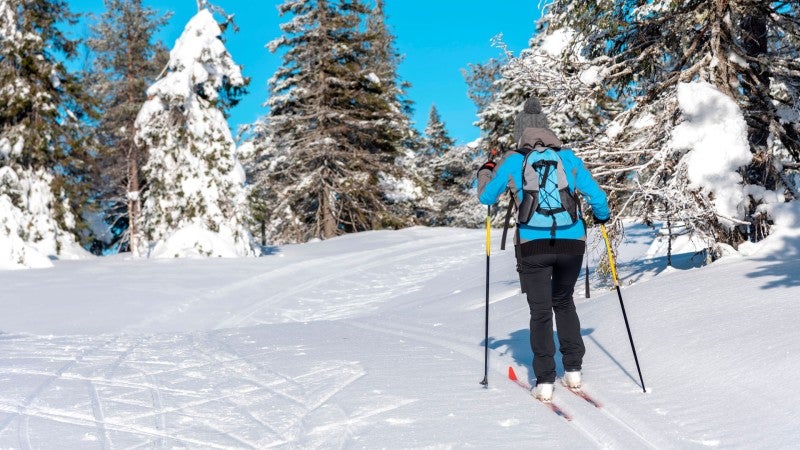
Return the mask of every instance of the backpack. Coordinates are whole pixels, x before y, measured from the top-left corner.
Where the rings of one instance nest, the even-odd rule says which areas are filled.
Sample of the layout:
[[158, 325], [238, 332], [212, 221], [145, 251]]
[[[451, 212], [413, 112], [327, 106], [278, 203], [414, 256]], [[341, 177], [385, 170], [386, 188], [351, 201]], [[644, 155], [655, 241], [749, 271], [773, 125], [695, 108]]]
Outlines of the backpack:
[[537, 148], [527, 153], [524, 159], [522, 179], [523, 198], [520, 204], [518, 212], [518, 223], [539, 228], [550, 228], [551, 237], [555, 239], [556, 227], [574, 224], [578, 219], [578, 203], [574, 193], [570, 191], [566, 174], [562, 161], [556, 150], [549, 148]]

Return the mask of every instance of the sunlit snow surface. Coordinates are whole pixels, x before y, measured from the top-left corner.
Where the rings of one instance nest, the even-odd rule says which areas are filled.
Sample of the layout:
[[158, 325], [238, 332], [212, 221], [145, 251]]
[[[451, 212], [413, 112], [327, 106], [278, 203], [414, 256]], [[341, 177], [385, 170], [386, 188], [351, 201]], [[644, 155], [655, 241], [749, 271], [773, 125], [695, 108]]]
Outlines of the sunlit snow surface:
[[730, 256], [708, 267], [695, 269], [704, 255], [693, 253], [690, 241], [676, 248], [675, 268], [665, 270], [666, 258], [652, 243], [659, 231], [631, 223], [618, 261], [625, 303], [649, 394], [642, 393], [615, 291], [592, 268], [603, 248], [590, 238], [591, 299], [584, 299], [583, 275], [575, 291], [587, 352], [584, 365], [586, 388], [604, 407], [599, 410], [557, 386], [553, 400], [575, 418], [571, 423], [561, 419], [504, 377], [510, 365], [521, 378], [531, 382], [527, 303], [518, 291], [512, 250], [499, 251], [499, 230], [494, 231], [491, 259], [490, 356], [489, 389], [482, 389], [486, 253], [483, 231], [441, 228], [361, 233], [321, 242], [272, 248], [261, 258], [189, 260], [129, 260], [122, 256], [75, 261], [56, 261], [50, 269], [0, 272], [3, 312], [0, 323], [0, 448], [465, 448], [603, 448], [790, 447], [796, 443], [800, 396], [787, 380], [800, 369], [800, 306], [800, 239], [788, 228], [761, 245], [747, 246], [749, 256]]

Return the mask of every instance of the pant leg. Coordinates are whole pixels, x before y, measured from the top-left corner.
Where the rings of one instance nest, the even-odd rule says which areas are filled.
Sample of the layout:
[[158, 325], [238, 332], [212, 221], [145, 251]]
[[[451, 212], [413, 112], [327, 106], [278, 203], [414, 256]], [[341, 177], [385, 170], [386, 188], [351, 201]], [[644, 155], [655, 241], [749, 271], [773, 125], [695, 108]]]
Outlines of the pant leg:
[[564, 369], [568, 371], [581, 369], [585, 349], [582, 337], [580, 333], [580, 322], [576, 310], [573, 298], [574, 288], [581, 269], [583, 255], [573, 255], [559, 254], [553, 267], [552, 288], [552, 303], [555, 316], [559, 342]]
[[553, 337], [552, 306], [552, 278], [555, 255], [544, 254], [522, 257], [518, 262], [518, 269], [526, 287], [526, 293], [530, 311], [530, 342], [534, 357], [533, 368], [537, 383], [554, 383], [556, 374], [554, 357], [555, 347]]

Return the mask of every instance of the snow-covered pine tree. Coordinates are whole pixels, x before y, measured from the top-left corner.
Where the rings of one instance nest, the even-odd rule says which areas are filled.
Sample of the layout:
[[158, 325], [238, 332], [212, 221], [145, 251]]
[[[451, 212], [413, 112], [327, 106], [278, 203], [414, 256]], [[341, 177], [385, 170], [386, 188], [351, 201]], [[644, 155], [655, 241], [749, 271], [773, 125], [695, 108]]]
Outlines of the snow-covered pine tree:
[[166, 73], [147, 91], [149, 99], [143, 106], [136, 120], [136, 142], [149, 152], [148, 161], [142, 171], [148, 183], [143, 193], [139, 246], [135, 249], [141, 256], [162, 257], [185, 256], [253, 256], [252, 239], [246, 223], [245, 175], [236, 155], [236, 149], [224, 112], [237, 102], [249, 80], [243, 77], [221, 39], [222, 30], [207, 7], [203, 7], [188, 23], [172, 49]]
[[0, 0], [0, 118], [0, 231], [1, 265], [8, 267], [25, 267], [49, 265], [46, 256], [68, 257], [86, 253], [77, 245], [74, 233], [82, 222], [76, 207], [83, 204], [88, 194], [85, 169], [90, 160], [80, 122], [90, 111], [91, 105], [77, 77], [69, 73], [60, 62], [63, 55], [68, 58], [76, 56], [76, 43], [65, 36], [58, 28], [58, 22], [75, 20], [64, 0]]
[[[551, 6], [560, 26], [574, 29], [587, 38], [584, 42], [587, 57], [596, 68], [604, 86], [631, 107], [617, 117], [613, 128], [611, 147], [615, 153], [640, 152], [635, 165], [630, 165], [626, 177], [633, 178], [640, 185], [621, 212], [653, 218], [673, 217], [694, 225], [699, 233], [716, 242], [739, 243], [748, 230], [743, 225], [753, 221], [766, 204], [783, 196], [783, 188], [776, 173], [782, 158], [798, 159], [800, 145], [797, 113], [785, 114], [795, 106], [798, 67], [796, 39], [798, 32], [798, 7], [796, 2], [768, 2], [756, 0], [692, 1], [679, 3], [663, 0], [642, 3], [619, 0], [591, 4], [555, 0]], [[715, 150], [718, 156], [696, 163], [701, 150], [714, 147], [699, 136], [689, 142], [681, 132], [707, 118], [710, 111], [726, 111], [728, 119], [739, 113], [746, 124], [742, 139]], [[724, 187], [697, 174], [698, 165], [705, 165], [704, 175], [716, 171], [728, 179]], [[739, 112], [731, 111], [715, 91], [732, 100]], [[697, 111], [696, 99], [710, 102]], [[691, 99], [690, 91], [705, 97]], [[673, 136], [677, 127], [681, 137]], [[688, 126], [678, 128], [683, 120]]]
[[515, 57], [498, 38], [494, 44], [503, 50], [503, 58], [485, 64], [471, 66], [472, 73], [468, 74], [468, 82], [471, 86], [470, 95], [478, 108], [479, 120], [477, 124], [482, 131], [484, 141], [498, 149], [507, 150], [515, 148], [514, 122], [526, 98], [533, 96], [540, 100], [548, 125], [567, 146], [573, 147], [580, 153], [583, 146], [601, 131], [610, 111], [618, 111], [619, 107], [609, 100], [607, 93], [597, 87], [595, 68], [586, 67], [579, 35], [572, 29], [559, 28], [555, 18], [545, 10], [536, 32], [530, 40], [528, 48]]
[[425, 142], [426, 152], [433, 158], [441, 157], [455, 144], [455, 140], [448, 135], [445, 124], [442, 122], [441, 117], [434, 103], [430, 109], [428, 121], [425, 131], [426, 138]]
[[450, 147], [442, 156], [430, 159], [432, 174], [432, 193], [431, 198], [432, 212], [426, 222], [429, 225], [474, 228], [481, 227], [485, 223], [486, 207], [479, 203], [476, 188], [476, 173], [479, 167], [487, 159], [484, 149], [479, 145], [480, 140], [466, 145]]
[[[513, 124], [515, 116], [521, 111], [520, 106], [526, 96], [522, 87], [509, 82], [502, 74], [508, 63], [509, 52], [504, 52], [501, 59], [491, 59], [486, 63], [469, 64], [467, 70], [461, 70], [469, 89], [467, 94], [476, 106], [478, 119], [475, 124], [481, 131], [481, 137], [473, 149], [465, 146], [457, 159], [449, 161], [441, 161], [446, 164], [464, 164], [464, 168], [472, 166], [476, 169], [491, 157], [499, 159], [504, 153], [515, 149]], [[475, 216], [476, 222], [463, 226], [479, 226], [485, 218], [485, 212], [474, 199], [465, 197], [462, 204], [455, 209], [469, 211], [477, 207], [480, 214]], [[493, 209], [493, 222], [495, 226], [502, 226], [510, 197], [504, 195], [499, 202], [498, 207]], [[474, 157], [475, 161], [469, 162], [470, 156]], [[475, 170], [472, 174], [474, 180]], [[465, 216], [472, 218], [471, 214]]]
[[146, 152], [134, 143], [136, 116], [147, 98], [147, 89], [156, 79], [167, 64], [169, 53], [162, 43], [153, 41], [154, 34], [165, 24], [169, 17], [153, 9], [144, 7], [141, 0], [104, 0], [105, 12], [94, 20], [91, 37], [87, 43], [95, 58], [89, 78], [94, 96], [100, 100], [99, 107], [102, 112], [95, 128], [98, 155], [95, 167], [95, 190], [101, 203], [102, 223], [106, 225], [104, 235], [96, 237], [104, 247], [122, 250], [138, 246], [130, 240], [138, 235], [135, 228], [141, 206], [139, 193], [142, 185], [141, 170], [146, 161]]
[[[283, 62], [270, 81], [269, 115], [266, 121], [269, 129], [270, 146], [255, 142], [256, 151], [269, 151], [270, 158], [258, 158], [269, 166], [259, 184], [273, 217], [268, 227], [271, 235], [277, 242], [297, 242], [315, 238], [327, 238], [348, 232], [406, 225], [412, 220], [391, 206], [415, 194], [415, 185], [405, 177], [402, 168], [397, 162], [405, 136], [392, 120], [398, 116], [397, 92], [389, 69], [393, 64], [376, 64], [376, 55], [385, 54], [386, 43], [374, 42], [375, 26], [364, 26], [370, 11], [361, 1], [289, 0], [279, 6], [279, 12], [292, 18], [280, 27], [285, 34], [269, 43], [270, 50], [284, 49]], [[383, 80], [376, 71], [386, 73]]]
[[508, 63], [509, 53], [504, 53], [502, 58], [493, 58], [485, 63], [468, 64], [468, 70], [463, 70], [462, 73], [468, 86], [468, 95], [477, 108], [478, 121], [474, 124], [481, 130], [481, 140], [487, 157], [491, 151], [501, 154], [514, 149], [516, 145], [513, 138], [513, 126], [515, 116], [521, 111], [520, 106], [525, 98], [524, 87], [515, 84], [503, 76], [503, 72]]
[[[432, 105], [429, 114], [429, 118], [425, 131], [426, 137], [424, 146], [418, 151], [416, 160], [421, 162], [420, 171], [430, 192], [426, 201], [418, 206], [418, 213], [426, 225], [437, 226], [459, 226], [474, 227], [480, 225], [483, 210], [475, 199], [475, 193], [472, 189], [478, 164], [477, 155], [480, 151], [476, 144], [466, 146], [454, 147], [456, 141], [450, 137], [436, 107]], [[477, 215], [468, 213], [477, 211]]]

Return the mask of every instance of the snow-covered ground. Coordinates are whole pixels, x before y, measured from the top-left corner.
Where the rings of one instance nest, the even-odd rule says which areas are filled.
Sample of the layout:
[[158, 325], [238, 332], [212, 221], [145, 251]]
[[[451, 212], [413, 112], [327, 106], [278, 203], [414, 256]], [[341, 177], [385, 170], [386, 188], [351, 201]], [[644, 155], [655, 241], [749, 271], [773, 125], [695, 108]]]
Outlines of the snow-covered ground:
[[576, 292], [587, 351], [584, 367], [586, 388], [603, 406], [600, 410], [557, 387], [554, 400], [575, 418], [569, 422], [557, 416], [505, 377], [509, 365], [526, 381], [531, 378], [527, 304], [518, 291], [512, 251], [499, 252], [496, 238], [491, 259], [490, 388], [482, 389], [485, 261], [483, 230], [416, 228], [392, 232], [367, 232], [321, 242], [275, 248], [262, 258], [187, 260], [129, 260], [122, 257], [54, 262], [54, 268], [0, 272], [2, 311], [0, 318], [0, 448], [419, 448], [690, 448], [694, 447], [785, 448], [797, 445], [800, 393], [791, 387], [800, 368], [800, 238], [788, 228], [756, 246], [747, 246], [749, 256], [732, 255], [705, 268], [692, 269], [703, 255], [684, 254], [676, 258], [678, 268], [665, 270], [665, 257], [649, 247], [657, 231], [631, 224], [619, 258], [622, 290], [648, 393], [642, 393], [616, 295], [608, 283], [594, 277], [591, 299], [583, 299], [583, 277]]

